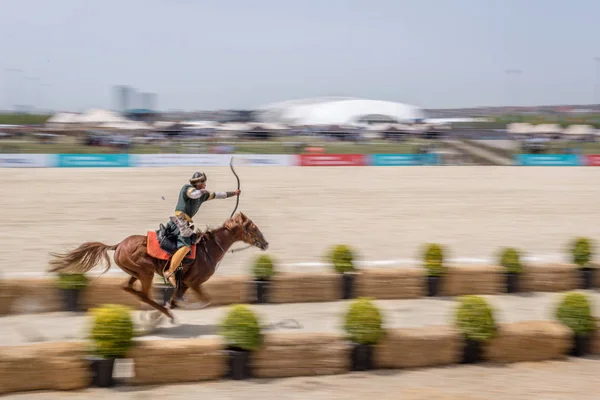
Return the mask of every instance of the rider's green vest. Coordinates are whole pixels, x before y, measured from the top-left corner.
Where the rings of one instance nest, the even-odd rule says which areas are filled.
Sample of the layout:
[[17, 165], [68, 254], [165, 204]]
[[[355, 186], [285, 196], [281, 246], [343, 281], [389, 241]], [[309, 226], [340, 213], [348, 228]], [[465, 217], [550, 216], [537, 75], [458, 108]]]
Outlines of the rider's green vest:
[[209, 193], [204, 194], [200, 198], [196, 199], [192, 199], [187, 196], [186, 193], [188, 189], [193, 188], [192, 184], [185, 184], [181, 189], [175, 211], [179, 211], [185, 213], [191, 218], [197, 213], [201, 205], [208, 197]]

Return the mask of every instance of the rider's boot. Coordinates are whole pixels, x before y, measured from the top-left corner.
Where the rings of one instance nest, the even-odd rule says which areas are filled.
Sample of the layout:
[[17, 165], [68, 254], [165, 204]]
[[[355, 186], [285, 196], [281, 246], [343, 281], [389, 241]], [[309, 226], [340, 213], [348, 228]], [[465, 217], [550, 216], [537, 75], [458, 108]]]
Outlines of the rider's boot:
[[182, 246], [184, 247], [179, 248], [176, 253], [172, 256], [169, 268], [164, 274], [165, 278], [168, 279], [171, 284], [175, 289], [177, 294], [179, 292], [179, 288], [177, 284], [175, 272], [182, 262], [184, 258], [190, 250], [190, 248], [186, 246]]

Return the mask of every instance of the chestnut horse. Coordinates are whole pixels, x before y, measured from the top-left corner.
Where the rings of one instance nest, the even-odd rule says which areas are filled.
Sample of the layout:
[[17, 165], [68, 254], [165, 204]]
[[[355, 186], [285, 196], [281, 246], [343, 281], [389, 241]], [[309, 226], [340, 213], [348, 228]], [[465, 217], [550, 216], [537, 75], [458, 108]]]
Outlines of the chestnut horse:
[[[136, 296], [143, 302], [151, 306], [168, 317], [174, 323], [174, 317], [169, 310], [178, 307], [175, 299], [178, 293], [173, 293], [169, 302], [163, 307], [150, 298], [150, 294], [155, 272], [164, 278], [165, 264], [170, 262], [150, 256], [147, 251], [148, 239], [147, 235], [131, 235], [118, 244], [111, 246], [96, 242], [83, 243], [77, 248], [65, 254], [59, 254], [51, 253], [50, 272], [83, 273], [90, 271], [104, 258], [107, 266], [102, 275], [112, 267], [107, 251], [114, 250], [114, 260], [118, 267], [131, 276], [127, 283], [122, 287], [125, 291]], [[240, 240], [265, 252], [268, 247], [268, 243], [259, 228], [243, 212], [238, 212], [235, 216], [228, 219], [221, 227], [201, 233], [195, 241], [196, 247], [196, 254], [192, 263], [185, 259], [182, 263], [183, 268], [179, 281], [180, 288], [179, 293], [182, 297], [189, 287], [196, 293], [202, 303], [210, 304], [210, 299], [204, 292], [201, 287], [215, 272], [218, 264], [232, 245]], [[138, 279], [141, 284], [141, 291], [134, 289], [133, 285]]]

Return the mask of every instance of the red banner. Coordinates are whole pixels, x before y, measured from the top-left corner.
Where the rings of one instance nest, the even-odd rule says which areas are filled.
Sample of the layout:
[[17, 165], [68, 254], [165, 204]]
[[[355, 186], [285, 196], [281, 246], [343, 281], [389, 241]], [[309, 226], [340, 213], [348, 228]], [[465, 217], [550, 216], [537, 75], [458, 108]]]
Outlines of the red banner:
[[585, 158], [585, 165], [590, 166], [600, 166], [600, 155], [598, 154], [594, 154], [596, 155], [586, 155]]
[[300, 154], [299, 156], [298, 165], [303, 166], [363, 166], [367, 165], [366, 158], [364, 154]]

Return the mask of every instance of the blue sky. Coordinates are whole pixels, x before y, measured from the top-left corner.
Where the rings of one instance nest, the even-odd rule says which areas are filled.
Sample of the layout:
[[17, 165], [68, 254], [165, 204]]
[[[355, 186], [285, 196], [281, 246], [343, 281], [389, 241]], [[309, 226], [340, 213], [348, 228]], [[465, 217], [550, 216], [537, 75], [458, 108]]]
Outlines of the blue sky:
[[[37, 107], [76, 111], [90, 107], [115, 107], [111, 86], [124, 83], [156, 94], [159, 109], [186, 109], [251, 108], [272, 102], [303, 97], [338, 95], [397, 101], [430, 108], [449, 107], [583, 103], [600, 102], [600, 93], [595, 92], [600, 76], [600, 64], [593, 59], [600, 55], [600, 1], [584, 0], [559, 1], [553, 0], [307, 0], [0, 0], [0, 109], [15, 103], [33, 104]], [[507, 76], [506, 69], [521, 69], [521, 74]], [[35, 84], [23, 77], [39, 78]], [[22, 75], [9, 69], [22, 69]]]

